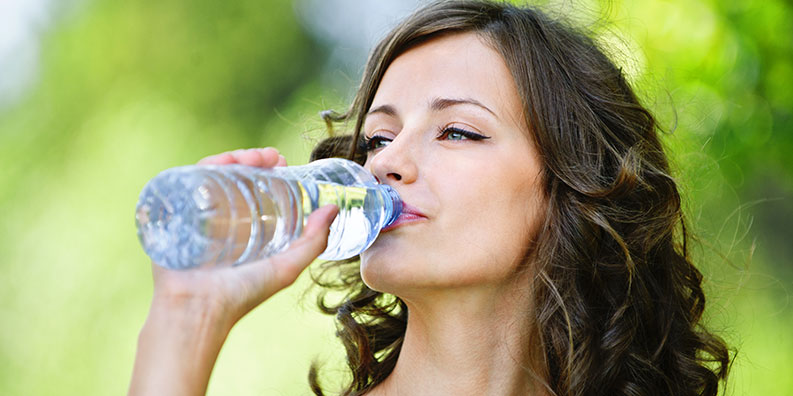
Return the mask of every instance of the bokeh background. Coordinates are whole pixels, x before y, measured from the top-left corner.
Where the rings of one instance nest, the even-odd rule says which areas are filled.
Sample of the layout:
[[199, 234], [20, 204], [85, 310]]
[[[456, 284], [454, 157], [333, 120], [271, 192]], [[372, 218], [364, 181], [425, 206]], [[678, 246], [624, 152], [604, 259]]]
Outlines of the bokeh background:
[[[0, 0], [0, 395], [109, 395], [126, 393], [138, 332], [146, 315], [151, 292], [150, 268], [136, 238], [133, 216], [137, 196], [146, 181], [165, 168], [192, 163], [206, 155], [237, 148], [277, 146], [293, 164], [305, 164], [310, 147], [325, 134], [317, 112], [330, 108], [342, 110], [354, 91], [368, 48], [420, 1], [285, 0], [158, 0]], [[735, 395], [793, 395], [793, 309], [790, 296], [793, 291], [793, 51], [793, 4], [782, 0], [687, 0], [575, 1], [542, 2], [548, 9], [592, 30], [629, 75], [643, 98], [661, 119], [684, 193], [709, 296], [708, 323], [738, 351], [727, 393]], [[219, 358], [209, 388], [209, 395], [309, 395], [305, 373], [313, 358], [326, 363], [328, 383], [343, 381], [342, 350], [334, 340], [332, 320], [315, 311], [305, 278], [253, 312], [235, 327]]]

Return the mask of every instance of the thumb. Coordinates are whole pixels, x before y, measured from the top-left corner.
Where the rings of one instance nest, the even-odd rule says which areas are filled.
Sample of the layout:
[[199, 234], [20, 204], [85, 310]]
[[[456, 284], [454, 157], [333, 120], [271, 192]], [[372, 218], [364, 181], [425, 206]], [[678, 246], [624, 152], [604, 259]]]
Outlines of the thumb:
[[311, 213], [301, 236], [291, 244], [287, 250], [264, 260], [239, 266], [238, 270], [249, 272], [245, 276], [260, 286], [268, 285], [261, 291], [265, 293], [262, 300], [293, 283], [302, 271], [326, 249], [329, 232], [329, 228], [338, 213], [338, 207], [334, 205], [327, 205]]

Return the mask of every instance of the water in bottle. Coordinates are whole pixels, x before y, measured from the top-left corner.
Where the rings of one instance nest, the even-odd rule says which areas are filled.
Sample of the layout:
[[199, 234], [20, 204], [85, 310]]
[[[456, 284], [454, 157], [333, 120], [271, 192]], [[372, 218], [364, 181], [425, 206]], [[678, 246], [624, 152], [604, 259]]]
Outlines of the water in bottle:
[[401, 200], [390, 186], [379, 184], [369, 172], [354, 162], [340, 159], [324, 159], [302, 166], [264, 169], [239, 165], [194, 165], [168, 169], [150, 181], [141, 193], [136, 212], [139, 239], [146, 253], [159, 265], [173, 269], [191, 268], [206, 265], [235, 265], [264, 258], [284, 250], [301, 234], [309, 213], [331, 202], [339, 207], [339, 213], [331, 226], [327, 248], [318, 258], [336, 260], [354, 257], [371, 245], [381, 229], [394, 221], [401, 211]]

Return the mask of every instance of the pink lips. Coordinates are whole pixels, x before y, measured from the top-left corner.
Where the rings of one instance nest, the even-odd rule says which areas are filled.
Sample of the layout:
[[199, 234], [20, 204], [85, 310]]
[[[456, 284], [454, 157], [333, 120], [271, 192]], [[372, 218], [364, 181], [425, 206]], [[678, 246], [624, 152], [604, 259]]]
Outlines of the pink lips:
[[400, 214], [396, 220], [388, 226], [382, 229], [380, 233], [384, 233], [403, 225], [427, 219], [427, 218], [421, 211], [414, 207], [404, 202], [402, 204], [402, 210]]

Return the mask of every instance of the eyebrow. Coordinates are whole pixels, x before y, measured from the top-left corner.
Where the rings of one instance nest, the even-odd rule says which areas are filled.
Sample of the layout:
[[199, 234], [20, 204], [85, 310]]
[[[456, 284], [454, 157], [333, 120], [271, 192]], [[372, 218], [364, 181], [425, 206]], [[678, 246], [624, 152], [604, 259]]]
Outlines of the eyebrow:
[[437, 111], [440, 111], [453, 106], [467, 104], [476, 106], [481, 108], [485, 110], [491, 114], [495, 117], [498, 118], [496, 114], [490, 109], [486, 106], [480, 102], [474, 99], [470, 98], [463, 98], [459, 99], [455, 98], [434, 98], [430, 104], [430, 108]]
[[397, 112], [395, 108], [391, 105], [385, 104], [387, 105], [384, 105], [378, 106], [370, 110], [366, 113], [367, 116], [378, 113], [380, 113], [391, 116], [397, 116]]
[[[481, 108], [493, 115], [494, 117], [498, 118], [498, 116], [489, 108], [477, 100], [470, 98], [435, 98], [430, 103], [430, 109], [436, 111], [440, 111], [453, 106], [467, 104], [476, 106]], [[390, 116], [397, 116], [398, 112], [394, 106], [387, 104], [370, 109], [366, 114], [367, 116], [378, 113], [384, 114]]]

